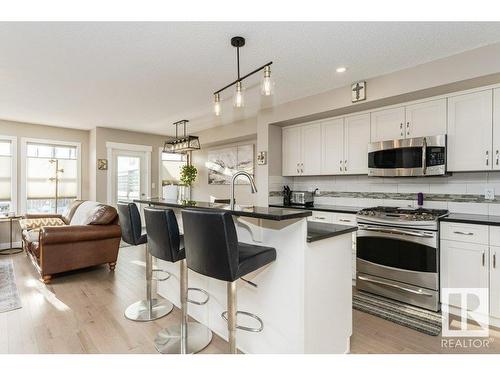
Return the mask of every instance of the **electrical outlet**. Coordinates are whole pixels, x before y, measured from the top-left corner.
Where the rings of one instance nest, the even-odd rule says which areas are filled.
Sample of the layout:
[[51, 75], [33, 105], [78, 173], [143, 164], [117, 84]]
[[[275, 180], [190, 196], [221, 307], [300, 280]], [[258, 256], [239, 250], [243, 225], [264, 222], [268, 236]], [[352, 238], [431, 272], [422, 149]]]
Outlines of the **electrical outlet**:
[[488, 200], [494, 200], [495, 198], [495, 193], [494, 188], [490, 187], [489, 188], [485, 188], [485, 199]]

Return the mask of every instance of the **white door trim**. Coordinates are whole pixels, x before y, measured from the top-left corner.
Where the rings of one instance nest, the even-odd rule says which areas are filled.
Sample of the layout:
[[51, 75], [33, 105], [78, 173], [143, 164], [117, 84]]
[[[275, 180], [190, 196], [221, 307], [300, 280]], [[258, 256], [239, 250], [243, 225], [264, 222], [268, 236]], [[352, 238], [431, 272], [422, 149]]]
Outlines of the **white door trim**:
[[131, 151], [138, 152], [143, 152], [146, 159], [146, 194], [149, 198], [151, 195], [151, 160], [152, 146], [131, 144], [124, 143], [106, 142], [107, 154], [108, 165], [107, 174], [107, 204], [112, 205], [113, 203], [113, 188], [112, 190], [114, 169], [113, 162], [113, 150]]

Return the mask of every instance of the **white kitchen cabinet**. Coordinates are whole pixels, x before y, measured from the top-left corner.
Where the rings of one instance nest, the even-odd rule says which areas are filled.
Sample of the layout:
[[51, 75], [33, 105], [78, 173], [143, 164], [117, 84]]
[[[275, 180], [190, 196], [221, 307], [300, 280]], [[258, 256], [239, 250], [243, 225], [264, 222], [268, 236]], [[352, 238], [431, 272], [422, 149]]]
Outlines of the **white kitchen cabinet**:
[[284, 176], [294, 176], [300, 174], [301, 152], [301, 131], [300, 127], [291, 127], [287, 128], [283, 128], [282, 133], [282, 172]]
[[300, 175], [319, 175], [321, 172], [321, 124], [317, 123], [300, 127], [301, 131], [301, 156]]
[[493, 143], [492, 141], [493, 163], [492, 168], [495, 170], [500, 170], [500, 88], [498, 88], [493, 90]]
[[448, 171], [468, 171], [487, 170], [492, 169], [493, 160], [492, 149], [492, 131], [493, 121], [492, 90], [487, 90], [451, 97], [448, 98], [448, 113], [447, 166]]
[[[489, 280], [488, 258], [489, 250], [487, 245], [446, 240], [441, 240], [441, 288], [488, 288]], [[450, 300], [450, 304], [455, 306], [460, 307], [459, 301]]]
[[344, 174], [368, 174], [368, 145], [370, 142], [370, 114], [362, 114], [353, 116], [345, 117], [344, 134]]
[[344, 119], [340, 118], [324, 122], [321, 125], [321, 151], [322, 155], [321, 160], [321, 174], [326, 175], [343, 174], [344, 146]]
[[490, 315], [496, 318], [500, 318], [500, 262], [499, 264], [500, 256], [500, 246], [490, 246]]
[[405, 107], [405, 138], [423, 137], [427, 136], [444, 135], [447, 131], [447, 102], [445, 97], [444, 99], [434, 100], [409, 105]]
[[385, 141], [387, 140], [400, 139], [405, 137], [405, 107], [398, 107], [372, 112], [370, 113], [371, 121], [371, 142]]

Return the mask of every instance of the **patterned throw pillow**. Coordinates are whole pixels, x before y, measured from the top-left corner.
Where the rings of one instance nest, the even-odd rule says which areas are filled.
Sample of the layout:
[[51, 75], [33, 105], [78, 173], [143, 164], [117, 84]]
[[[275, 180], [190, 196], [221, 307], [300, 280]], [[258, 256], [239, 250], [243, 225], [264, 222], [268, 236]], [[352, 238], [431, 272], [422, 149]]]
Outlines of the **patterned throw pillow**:
[[30, 230], [36, 229], [47, 226], [62, 226], [67, 225], [59, 218], [37, 218], [35, 219], [23, 219], [19, 221], [21, 228], [29, 231]]

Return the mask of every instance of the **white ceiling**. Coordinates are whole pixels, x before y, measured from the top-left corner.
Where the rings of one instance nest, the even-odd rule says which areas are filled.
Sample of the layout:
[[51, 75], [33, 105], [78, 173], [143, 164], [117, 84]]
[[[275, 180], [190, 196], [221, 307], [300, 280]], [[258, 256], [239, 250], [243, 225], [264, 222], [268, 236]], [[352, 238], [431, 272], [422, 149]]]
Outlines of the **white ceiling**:
[[[259, 107], [282, 103], [346, 85], [353, 81], [374, 77], [492, 43], [500, 42], [500, 23], [345, 23], [341, 22], [319, 23], [282, 23], [276, 22], [210, 23], [115, 23], [0, 23], [0, 118], [10, 120], [86, 129], [102, 126], [171, 135], [173, 121], [185, 118], [191, 120], [190, 132], [256, 115]], [[247, 44], [241, 51], [241, 69], [243, 74], [271, 60], [273, 76], [276, 82], [276, 93], [271, 101], [262, 102], [258, 86], [260, 75], [245, 80], [247, 107], [243, 110], [234, 110], [231, 105], [232, 88], [222, 94], [224, 116], [217, 118], [212, 114], [212, 92], [234, 80], [236, 75], [235, 50], [228, 42], [233, 35], [245, 36]], [[335, 74], [335, 68], [343, 64], [349, 68], [345, 74]]]

